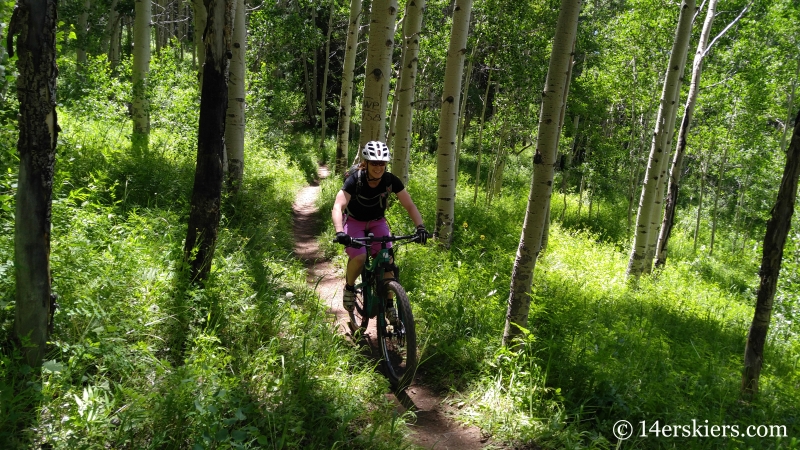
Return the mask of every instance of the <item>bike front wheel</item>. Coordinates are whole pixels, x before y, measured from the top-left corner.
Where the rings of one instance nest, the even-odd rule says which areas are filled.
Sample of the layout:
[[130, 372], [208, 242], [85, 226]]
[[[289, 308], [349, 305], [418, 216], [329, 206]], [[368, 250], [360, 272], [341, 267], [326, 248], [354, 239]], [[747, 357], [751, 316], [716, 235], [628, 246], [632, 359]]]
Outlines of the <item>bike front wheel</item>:
[[353, 332], [359, 329], [363, 331], [367, 328], [369, 321], [369, 317], [367, 312], [363, 293], [362, 289], [357, 289], [355, 293], [355, 306], [353, 310], [348, 312], [349, 317], [353, 328]]
[[389, 380], [393, 388], [398, 391], [404, 389], [412, 382], [415, 375], [417, 364], [417, 349], [414, 319], [406, 292], [402, 286], [396, 281], [387, 281], [385, 287], [386, 292], [393, 294], [393, 304], [398, 313], [398, 321], [394, 324], [388, 317], [385, 321], [386, 327], [379, 326], [382, 321], [378, 320], [378, 334], [381, 352]]

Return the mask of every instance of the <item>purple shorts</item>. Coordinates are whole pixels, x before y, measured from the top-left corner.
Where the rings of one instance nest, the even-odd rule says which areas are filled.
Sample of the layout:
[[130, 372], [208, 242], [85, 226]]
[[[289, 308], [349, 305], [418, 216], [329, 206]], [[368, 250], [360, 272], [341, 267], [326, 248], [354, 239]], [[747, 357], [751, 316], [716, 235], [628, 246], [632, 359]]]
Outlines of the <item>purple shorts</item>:
[[[368, 233], [372, 233], [376, 237], [390, 236], [390, 230], [387, 222], [385, 218], [365, 222], [357, 220], [349, 216], [345, 216], [344, 232], [351, 237], [366, 237]], [[345, 251], [350, 258], [367, 253], [365, 247], [355, 248], [353, 247], [346, 247]], [[381, 243], [373, 243], [371, 246], [371, 255], [376, 255], [381, 248]], [[387, 248], [391, 248], [391, 243], [387, 243]]]

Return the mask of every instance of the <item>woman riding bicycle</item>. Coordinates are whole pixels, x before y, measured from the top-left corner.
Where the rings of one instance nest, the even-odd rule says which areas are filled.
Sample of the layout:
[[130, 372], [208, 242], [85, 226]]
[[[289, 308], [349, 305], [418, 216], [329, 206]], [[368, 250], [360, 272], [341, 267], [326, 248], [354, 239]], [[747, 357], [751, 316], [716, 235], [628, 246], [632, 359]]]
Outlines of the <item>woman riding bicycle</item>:
[[[336, 241], [346, 246], [346, 252], [349, 258], [347, 264], [345, 286], [343, 293], [343, 305], [346, 310], [353, 311], [355, 304], [355, 282], [362, 270], [366, 259], [366, 249], [350, 247], [353, 238], [364, 237], [371, 233], [376, 237], [381, 237], [391, 235], [385, 215], [389, 194], [394, 193], [416, 226], [418, 242], [424, 244], [429, 237], [420, 214], [401, 180], [386, 170], [386, 165], [390, 158], [390, 152], [385, 143], [378, 141], [369, 141], [361, 152], [362, 160], [358, 167], [346, 179], [342, 188], [337, 194], [332, 211], [332, 219], [336, 233]], [[387, 309], [387, 314], [392, 322], [397, 322], [397, 310], [393, 306]], [[380, 249], [380, 243], [372, 243], [371, 254], [376, 254]], [[394, 278], [394, 271], [387, 271], [385, 277]]]

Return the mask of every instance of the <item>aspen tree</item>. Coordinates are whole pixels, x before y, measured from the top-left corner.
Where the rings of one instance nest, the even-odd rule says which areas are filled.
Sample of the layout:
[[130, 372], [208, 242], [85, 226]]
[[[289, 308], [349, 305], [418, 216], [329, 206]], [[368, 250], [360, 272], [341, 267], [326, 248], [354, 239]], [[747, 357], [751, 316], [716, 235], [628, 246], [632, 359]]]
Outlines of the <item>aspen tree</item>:
[[741, 18], [748, 8], [744, 8], [737, 18], [730, 24], [708, 45], [712, 25], [716, 11], [717, 0], [710, 0], [706, 16], [693, 63], [692, 76], [677, 141], [675, 154], [670, 167], [664, 215], [657, 242], [655, 266], [660, 267], [666, 263], [668, 242], [672, 229], [683, 167], [683, 158], [687, 145], [687, 138], [699, 92], [699, 85], [703, 67], [703, 62], [713, 43]]
[[662, 172], [666, 172], [666, 161], [668, 156], [675, 119], [677, 102], [680, 91], [681, 80], [691, 34], [693, 15], [695, 11], [695, 0], [682, 0], [680, 7], [680, 12], [668, 68], [662, 92], [652, 144], [637, 214], [635, 235], [627, 272], [628, 277], [637, 278], [645, 272], [649, 273], [651, 268], [647, 263], [649, 254], [650, 261], [655, 251], [656, 240], [652, 233], [660, 223], [660, 203], [662, 194], [659, 193]]
[[484, 95], [479, 126], [478, 139], [478, 153], [475, 177], [475, 185], [473, 199], [473, 204], [477, 204], [478, 188], [480, 184], [483, 143], [483, 134], [485, 123], [485, 117], [488, 100], [489, 91], [491, 86], [493, 70], [491, 68], [494, 64], [494, 55], [493, 53], [492, 61], [489, 66], [486, 87]]
[[148, 149], [149, 143], [150, 120], [149, 105], [147, 98], [147, 80], [151, 56], [150, 45], [151, 23], [151, 0], [135, 0], [134, 46], [133, 53], [132, 89], [133, 93], [132, 107], [133, 127], [132, 139], [134, 151], [142, 153]]
[[10, 19], [7, 32], [8, 56], [14, 56], [13, 40], [16, 36], [17, 96], [19, 103], [17, 151], [19, 155], [19, 167], [16, 198], [14, 242], [14, 268], [16, 285], [14, 334], [22, 346], [22, 351], [28, 364], [35, 367], [41, 363], [52, 327], [54, 308], [51, 290], [50, 251], [52, 194], [56, 149], [59, 128], [56, 111], [56, 82], [57, 78], [56, 47], [57, 2], [53, 0], [19, 0]]
[[568, 72], [573, 45], [577, 32], [580, 1], [574, 0], [562, 0], [557, 23], [546, 81], [542, 94], [543, 100], [541, 106], [537, 145], [534, 160], [534, 166], [529, 197], [521, 236], [511, 277], [511, 284], [502, 345], [511, 345], [522, 332], [520, 327], [527, 327], [531, 299], [530, 294], [535, 266], [539, 254], [545, 222], [550, 203], [557, 150], [561, 111], [566, 87], [565, 78]]
[[191, 281], [204, 281], [210, 270], [214, 253], [220, 217], [220, 205], [223, 177], [223, 156], [228, 94], [227, 79], [229, 68], [229, 60], [227, 56], [230, 52], [234, 13], [235, 0], [209, 0], [208, 5], [208, 21], [204, 35], [205, 61], [203, 68], [203, 81], [200, 104], [197, 162], [190, 206], [187, 236], [184, 249], [186, 262], [189, 262]]
[[363, 148], [368, 141], [385, 141], [388, 95], [390, 83], [392, 54], [394, 43], [394, 34], [397, 11], [397, 0], [373, 0], [371, 11], [365, 81], [362, 110], [362, 118], [359, 148]]
[[456, 179], [456, 150], [458, 115], [458, 108], [460, 103], [461, 79], [464, 67], [469, 24], [472, 6], [472, 0], [456, 0], [453, 15], [453, 21], [450, 40], [447, 55], [443, 93], [441, 99], [440, 120], [437, 147], [437, 214], [434, 234], [438, 236], [440, 242], [445, 248], [449, 248], [452, 240], [453, 226], [455, 213]]
[[[118, 66], [121, 56], [121, 30], [122, 32], [121, 20], [122, 16], [117, 9], [118, 0], [112, 0], [109, 13], [109, 19], [106, 30], [106, 34], [104, 39], [108, 39], [107, 46], [107, 53], [111, 68], [114, 69]], [[106, 44], [104, 44], [104, 48], [106, 48]]]
[[225, 132], [225, 146], [227, 158], [227, 177], [228, 187], [232, 192], [237, 192], [243, 178], [244, 158], [245, 114], [245, 98], [246, 70], [245, 66], [246, 42], [247, 33], [244, 0], [235, 0], [235, 14], [233, 28], [228, 87], [228, 105]]
[[764, 350], [782, 262], [784, 246], [791, 227], [791, 218], [794, 211], [800, 174], [800, 114], [796, 117], [794, 132], [786, 156], [786, 162], [776, 201], [767, 224], [763, 247], [761, 266], [759, 271], [760, 283], [756, 296], [755, 313], [747, 337], [744, 355], [744, 365], [741, 388], [742, 394], [746, 397], [753, 397], [758, 393], [760, 372], [763, 364]]
[[330, 7], [325, 49], [324, 53], [325, 57], [325, 62], [323, 76], [321, 107], [320, 111], [321, 121], [320, 149], [323, 149], [326, 136], [326, 131], [327, 127], [326, 120], [327, 98], [327, 88], [329, 71], [330, 53], [331, 38], [333, 27], [333, 20], [336, 3], [331, 1], [331, 7]]
[[411, 137], [411, 128], [414, 109], [414, 101], [418, 64], [419, 42], [426, 0], [409, 0], [406, 6], [403, 29], [404, 37], [403, 59], [400, 74], [399, 87], [396, 91], [398, 108], [395, 126], [394, 149], [392, 153], [392, 172], [400, 178], [404, 184], [408, 184]]
[[350, 115], [352, 102], [353, 82], [353, 76], [357, 52], [359, 29], [359, 20], [361, 13], [362, 0], [351, 0], [349, 22], [345, 48], [338, 119], [337, 140], [335, 162], [335, 173], [343, 173], [347, 165], [347, 160], [349, 136]]
[[76, 58], [77, 62], [83, 64], [87, 62], [88, 32], [88, 24], [89, 12], [91, 9], [91, 0], [84, 0], [82, 6], [78, 19], [77, 29], [78, 43], [76, 53]]
[[208, 13], [203, 0], [192, 0], [192, 4], [194, 16], [194, 47], [197, 55], [198, 75], [199, 86], [203, 86], [203, 66], [205, 62], [205, 54], [206, 50], [203, 40], [203, 34], [208, 18]]

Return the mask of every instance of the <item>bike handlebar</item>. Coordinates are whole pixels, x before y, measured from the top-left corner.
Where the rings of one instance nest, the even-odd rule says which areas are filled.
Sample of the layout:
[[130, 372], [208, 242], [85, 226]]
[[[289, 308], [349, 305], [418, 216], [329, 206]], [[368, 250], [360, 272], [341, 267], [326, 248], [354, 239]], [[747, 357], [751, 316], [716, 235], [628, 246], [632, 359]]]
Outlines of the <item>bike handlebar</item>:
[[[352, 243], [347, 247], [359, 248], [376, 242], [381, 243], [395, 242], [404, 240], [415, 241], [419, 240], [419, 236], [417, 234], [396, 236], [392, 235], [388, 236], [376, 237], [370, 234], [369, 236], [358, 238], [352, 238]], [[334, 238], [333, 243], [338, 243]]]

